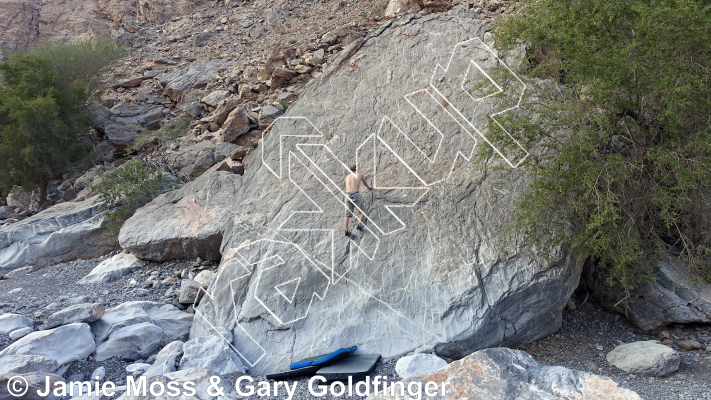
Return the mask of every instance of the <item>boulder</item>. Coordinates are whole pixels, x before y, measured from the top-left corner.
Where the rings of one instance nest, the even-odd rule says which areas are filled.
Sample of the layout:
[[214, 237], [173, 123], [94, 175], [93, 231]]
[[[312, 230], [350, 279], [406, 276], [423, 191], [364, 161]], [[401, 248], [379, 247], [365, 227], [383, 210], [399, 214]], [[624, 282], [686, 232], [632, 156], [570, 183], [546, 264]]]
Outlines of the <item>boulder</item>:
[[[505, 400], [512, 399], [540, 399], [544, 400], [565, 399], [598, 399], [641, 400], [641, 397], [632, 391], [621, 387], [611, 379], [588, 373], [557, 366], [547, 366], [537, 362], [529, 355], [522, 351], [505, 348], [492, 348], [478, 351], [460, 360], [454, 362], [445, 368], [403, 380], [405, 388], [418, 385], [425, 389], [428, 382], [437, 383], [437, 395], [433, 396], [422, 395], [422, 399], [438, 399], [442, 400], [475, 399]], [[405, 398], [401, 396], [381, 393], [368, 397], [368, 400], [392, 400]], [[446, 382], [445, 395], [438, 392]]]
[[215, 151], [215, 160], [218, 162], [227, 159], [242, 159], [246, 155], [248, 150], [241, 146], [230, 143], [224, 142], [217, 145]]
[[[50, 388], [55, 388], [58, 383], [65, 382], [64, 378], [56, 374], [44, 372], [30, 372], [23, 374], [16, 375], [22, 378], [27, 382], [27, 393], [20, 398], [23, 400], [63, 400], [62, 396], [56, 396], [52, 393], [44, 397], [39, 395], [37, 391], [45, 391], [48, 381]], [[18, 397], [13, 395], [8, 392], [8, 388], [12, 385], [10, 381], [14, 378], [17, 379], [15, 375], [11, 374], [0, 375], [0, 399], [6, 400], [17, 399]]]
[[[197, 308], [190, 338], [208, 335], [213, 326], [233, 330], [235, 347], [254, 366], [249, 369], [255, 376], [275, 370], [295, 360], [313, 355], [315, 337], [322, 352], [339, 348], [345, 343], [358, 343], [361, 352], [377, 352], [387, 359], [414, 352], [433, 352], [445, 358], [459, 359], [478, 349], [527, 343], [555, 332], [561, 327], [563, 309], [579, 282], [583, 260], [564, 248], [553, 248], [551, 259], [540, 259], [532, 248], [515, 239], [504, 229], [516, 200], [532, 181], [523, 168], [512, 169], [506, 160], [521, 160], [522, 155], [514, 152], [504, 159], [465, 122], [441, 104], [440, 95], [429, 85], [438, 65], [447, 65], [457, 43], [475, 38], [483, 39], [484, 27], [474, 12], [455, 8], [450, 13], [413, 16], [384, 24], [381, 28], [345, 47], [263, 136], [254, 155], [246, 157], [243, 186], [230, 200], [232, 214], [224, 231], [221, 262], [215, 280]], [[472, 58], [486, 71], [500, 65], [497, 59], [475, 39], [463, 69], [436, 80], [439, 90], [445, 88], [460, 109], [485, 136], [489, 111], [502, 108], [501, 99], [516, 98], [515, 93], [487, 98], [476, 105], [460, 86]], [[343, 238], [343, 180], [356, 160], [373, 192], [361, 187], [362, 208], [368, 216], [365, 231]], [[457, 154], [472, 154], [476, 145], [493, 152], [491, 157], [467, 161]], [[521, 89], [515, 82], [507, 82], [504, 87]], [[541, 149], [529, 148], [531, 154], [543, 154]]]
[[116, 281], [122, 277], [131, 273], [143, 267], [143, 262], [134, 255], [127, 253], [121, 253], [103, 261], [97, 266], [87, 275], [76, 283], [81, 284], [98, 284]]
[[151, 202], [140, 209], [123, 224], [119, 236], [119, 242], [121, 246], [142, 259], [160, 262], [176, 259], [194, 259], [198, 257], [204, 260], [219, 260], [223, 233], [228, 222], [232, 217], [232, 209], [242, 185], [242, 176], [219, 171], [204, 174], [181, 188], [159, 196]]
[[182, 304], [194, 304], [202, 296], [203, 290], [202, 284], [193, 280], [189, 279], [183, 279], [181, 282], [181, 286], [180, 290], [179, 301]]
[[691, 351], [702, 349], [702, 345], [698, 341], [690, 339], [683, 339], [685, 340], [678, 340], [677, 345], [680, 349], [684, 350]]
[[81, 322], [88, 323], [96, 321], [104, 315], [106, 309], [102, 305], [95, 303], [84, 303], [67, 307], [49, 316], [40, 329], [47, 330], [59, 326], [67, 325], [72, 323]]
[[217, 90], [202, 98], [200, 101], [208, 106], [213, 107], [217, 107], [220, 102], [230, 96], [230, 92], [227, 90]]
[[216, 371], [218, 374], [223, 375], [235, 372], [245, 373], [246, 370], [237, 354], [227, 343], [223, 337], [215, 335], [210, 335], [188, 340], [183, 347], [183, 356], [180, 362], [180, 370], [195, 368], [205, 368]]
[[29, 327], [24, 327], [26, 328], [21, 328], [13, 331], [9, 333], [9, 336], [11, 340], [15, 341], [25, 336], [26, 336], [34, 331], [33, 328]]
[[215, 163], [215, 159], [214, 152], [210, 151], [203, 152], [199, 157], [198, 156], [192, 164], [185, 167], [180, 170], [180, 175], [187, 177], [188, 179], [193, 178], [199, 176], [212, 167]]
[[6, 201], [7, 205], [14, 209], [15, 208], [29, 209], [31, 204], [32, 197], [30, 192], [25, 191], [22, 187], [14, 185], [7, 196]]
[[617, 312], [627, 316], [634, 325], [645, 331], [654, 331], [675, 323], [711, 323], [711, 285], [689, 267], [685, 265], [664, 260], [660, 264], [655, 274], [657, 279], [650, 283], [644, 283], [636, 289], [628, 291], [619, 286], [611, 287], [605, 283], [605, 278], [600, 272], [588, 267], [583, 274], [583, 284], [593, 296], [595, 300], [608, 310]]
[[215, 110], [209, 115], [201, 120], [203, 122], [209, 124], [214, 122], [217, 126], [222, 126], [229, 115], [235, 108], [239, 103], [239, 99], [232, 97], [230, 97], [223, 100], [218, 103]]
[[194, 281], [195, 281], [202, 285], [203, 288], [207, 289], [212, 283], [216, 277], [216, 275], [213, 271], [204, 270], [199, 273], [195, 276]]
[[111, 333], [106, 341], [97, 347], [95, 357], [97, 361], [104, 361], [112, 357], [116, 357], [122, 360], [132, 361], [147, 358], [158, 350], [163, 342], [164, 336], [161, 328], [149, 322], [140, 323], [121, 328]]
[[38, 355], [13, 355], [0, 358], [0, 375], [5, 374], [21, 374], [33, 372], [44, 372], [55, 373], [59, 368], [59, 363], [54, 359], [49, 357]]
[[0, 334], [8, 334], [13, 331], [23, 328], [32, 328], [33, 324], [33, 320], [32, 319], [19, 314], [9, 313], [0, 314]]
[[95, 124], [96, 128], [104, 132], [112, 145], [119, 149], [123, 149], [132, 143], [135, 138], [136, 133], [145, 129], [153, 129], [158, 128], [164, 117], [162, 105], [143, 103], [128, 103], [122, 102], [109, 109], [102, 107], [96, 107], [92, 109], [95, 120]]
[[386, 8], [385, 13], [385, 17], [392, 18], [401, 13], [416, 13], [420, 11], [423, 7], [422, 0], [402, 0], [390, 0]]
[[101, 205], [95, 202], [95, 197], [79, 202], [58, 204], [28, 218], [13, 224], [0, 226], [0, 274], [25, 266], [43, 267], [73, 260], [78, 258], [87, 259], [96, 258], [113, 250], [115, 245], [115, 237], [110, 234], [105, 226], [105, 219]]
[[244, 109], [240, 108], [235, 108], [229, 115], [223, 124], [221, 132], [224, 142], [232, 142], [241, 136], [249, 132], [250, 128], [249, 120]]
[[9, 216], [15, 212], [11, 206], [0, 206], [0, 220], [3, 220], [11, 217]]
[[19, 355], [38, 355], [47, 357], [56, 360], [60, 368], [61, 367], [73, 361], [82, 360], [91, 354], [95, 349], [94, 339], [91, 332], [89, 325], [82, 323], [73, 323], [55, 329], [35, 332], [24, 337], [15, 342], [0, 352], [0, 357]]
[[105, 341], [115, 332], [124, 327], [149, 322], [161, 328], [166, 341], [187, 340], [193, 317], [192, 315], [181, 311], [173, 305], [149, 301], [133, 301], [124, 303], [118, 306], [108, 309], [100, 320], [91, 323], [92, 332], [98, 345]]
[[406, 356], [399, 359], [396, 364], [396, 371], [403, 380], [413, 376], [425, 374], [446, 367], [449, 363], [434, 354], [414, 354], [416, 355]]
[[217, 76], [220, 69], [232, 64], [232, 60], [216, 59], [202, 60], [195, 61], [186, 66], [178, 68], [163, 77], [160, 82], [163, 87], [166, 94], [175, 102], [180, 102], [184, 95], [192, 90], [195, 84], [202, 81], [211, 80]]
[[271, 88], [276, 89], [280, 88], [286, 85], [288, 81], [298, 75], [298, 73], [288, 68], [283, 67], [279, 67], [274, 70], [272, 74], [271, 81]]
[[670, 348], [661, 344], [657, 341], [640, 341], [618, 346], [607, 354], [606, 359], [609, 363], [622, 370], [628, 373], [644, 376], [667, 376], [673, 373], [679, 368], [680, 362], [680, 358], [677, 352]]
[[183, 349], [184, 343], [181, 341], [174, 341], [165, 346], [156, 356], [155, 360], [151, 366], [145, 370], [144, 374], [146, 377], [150, 377], [167, 374], [176, 370], [176, 361], [183, 353]]
[[271, 105], [268, 105], [261, 108], [259, 115], [259, 125], [260, 129], [265, 129], [269, 127], [277, 118], [283, 114], [283, 112], [277, 108]]
[[112, 84], [111, 87], [112, 89], [125, 88], [130, 88], [140, 86], [142, 82], [145, 78], [141, 75], [135, 75], [137, 76], [132, 76], [121, 79]]

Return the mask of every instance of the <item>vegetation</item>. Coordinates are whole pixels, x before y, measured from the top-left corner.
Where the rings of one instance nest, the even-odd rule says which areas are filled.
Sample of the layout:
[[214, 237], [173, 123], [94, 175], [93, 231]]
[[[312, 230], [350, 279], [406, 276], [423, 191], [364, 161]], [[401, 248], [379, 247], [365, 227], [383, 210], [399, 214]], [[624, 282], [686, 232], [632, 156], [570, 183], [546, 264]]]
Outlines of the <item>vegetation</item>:
[[46, 200], [47, 182], [58, 177], [71, 165], [86, 158], [90, 149], [89, 144], [79, 139], [91, 126], [91, 118], [85, 108], [91, 92], [98, 87], [98, 73], [120, 56], [115, 47], [109, 48], [104, 42], [67, 45], [45, 44], [30, 52], [14, 54], [7, 63], [0, 64], [0, 189], [6, 193], [14, 185], [22, 185], [27, 191], [40, 186], [40, 204]]
[[651, 277], [660, 258], [678, 255], [711, 280], [709, 213], [711, 207], [711, 6], [707, 0], [638, 0], [620, 1], [598, 0], [521, 0], [518, 13], [497, 25], [497, 44], [513, 47], [519, 38], [530, 45], [529, 75], [554, 79], [563, 85], [541, 90], [528, 100], [533, 104], [536, 120], [512, 119], [506, 122], [515, 127], [528, 147], [545, 143], [553, 157], [533, 158], [527, 163], [535, 178], [531, 190], [519, 203], [511, 225], [540, 249], [566, 243], [605, 270], [610, 284], [617, 283], [628, 289]]
[[132, 144], [126, 149], [127, 154], [140, 151], [148, 145], [154, 143], [161, 147], [168, 144], [185, 135], [188, 129], [189, 121], [186, 119], [178, 119], [169, 123], [162, 124], [160, 128], [156, 130], [151, 130], [145, 129], [135, 135], [136, 137]]
[[171, 189], [171, 182], [164, 178], [162, 172], [155, 164], [141, 161], [137, 158], [127, 162], [116, 169], [109, 172], [102, 172], [99, 176], [99, 183], [90, 187], [99, 194], [97, 201], [102, 203], [106, 209], [107, 227], [110, 232], [117, 234], [124, 222], [134, 214], [137, 209], [146, 204], [161, 193]]

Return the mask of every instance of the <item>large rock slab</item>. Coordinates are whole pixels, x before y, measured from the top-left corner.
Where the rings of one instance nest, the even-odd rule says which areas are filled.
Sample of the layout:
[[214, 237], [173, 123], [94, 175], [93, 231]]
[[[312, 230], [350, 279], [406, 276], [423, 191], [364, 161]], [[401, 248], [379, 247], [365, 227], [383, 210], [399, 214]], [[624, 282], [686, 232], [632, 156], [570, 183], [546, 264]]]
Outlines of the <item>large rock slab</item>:
[[680, 356], [676, 351], [655, 341], [639, 341], [618, 346], [607, 354], [606, 359], [609, 363], [619, 368], [628, 373], [644, 376], [666, 376], [672, 374], [679, 368], [680, 362]]
[[31, 328], [33, 325], [33, 321], [29, 318], [19, 314], [9, 313], [0, 314], [0, 334], [7, 334], [18, 329], [27, 328], [27, 327]]
[[618, 312], [628, 317], [633, 324], [646, 331], [653, 331], [675, 323], [711, 323], [711, 284], [705, 282], [704, 278], [696, 273], [688, 266], [663, 260], [656, 272], [656, 281], [649, 283], [645, 283], [633, 290], [627, 291], [618, 286], [614, 287], [607, 286], [604, 276], [600, 276], [598, 271], [587, 269], [584, 273], [584, 283], [597, 301], [606, 309]]
[[126, 253], [122, 253], [114, 256], [109, 259], [103, 261], [86, 276], [77, 282], [80, 284], [100, 284], [114, 281], [139, 269], [143, 266], [143, 262], [134, 255]]
[[82, 360], [91, 354], [95, 349], [94, 339], [89, 326], [84, 323], [74, 323], [50, 330], [34, 332], [18, 340], [0, 352], [0, 357], [19, 355], [38, 355], [47, 357], [56, 360], [60, 367], [65, 365], [73, 361]]
[[[355, 40], [334, 59], [330, 67], [308, 85], [304, 93], [264, 135], [255, 154], [245, 159], [244, 185], [229, 203], [234, 213], [224, 235], [221, 264], [216, 279], [198, 306], [190, 338], [208, 335], [213, 325], [233, 330], [235, 348], [254, 366], [249, 369], [255, 375], [275, 370], [297, 359], [356, 343], [362, 352], [377, 352], [387, 358], [418, 351], [458, 359], [480, 348], [529, 342], [557, 331], [562, 322], [561, 312], [579, 281], [582, 262], [564, 249], [554, 249], [551, 260], [537, 259], [533, 250], [503, 231], [515, 200], [531, 181], [520, 169], [512, 169], [481, 137], [458, 113], [437, 103], [439, 95], [429, 84], [437, 65], [447, 65], [457, 43], [484, 36], [484, 28], [475, 13], [459, 9], [445, 14], [412, 17], [388, 23], [368, 37]], [[374, 192], [361, 188], [362, 207], [368, 216], [366, 233], [355, 231], [350, 239], [343, 238], [344, 187], [347, 165], [357, 162]], [[487, 70], [499, 62], [474, 40], [473, 51], [460, 70], [436, 82], [452, 91], [460, 90], [472, 58]], [[466, 108], [478, 130], [486, 134], [487, 114], [503, 105], [474, 102], [467, 93], [459, 94]], [[456, 154], [471, 155], [476, 144], [492, 156], [467, 161]]]
[[225, 228], [233, 214], [233, 205], [238, 198], [242, 183], [242, 176], [222, 171], [216, 171], [204, 174], [177, 190], [159, 196], [151, 202], [137, 211], [132, 217], [125, 222], [120, 231], [119, 242], [121, 246], [142, 259], [160, 262], [175, 259], [194, 259], [198, 257], [204, 260], [220, 260], [220, 248]]
[[118, 306], [108, 309], [100, 320], [91, 323], [91, 330], [95, 337], [97, 345], [103, 343], [114, 332], [124, 327], [147, 322], [155, 325], [161, 328], [166, 341], [187, 340], [193, 318], [193, 315], [181, 311], [173, 305], [149, 301], [133, 301], [124, 303]]
[[143, 103], [139, 104], [135, 103], [130, 104], [121, 102], [110, 109], [100, 106], [91, 109], [95, 118], [95, 126], [106, 134], [107, 138], [113, 146], [118, 148], [123, 149], [132, 143], [135, 139], [137, 133], [142, 130], [158, 128], [164, 117], [163, 110], [163, 106]]
[[95, 197], [81, 202], [59, 204], [14, 224], [0, 226], [0, 274], [25, 266], [41, 267], [73, 260], [78, 258], [85, 259], [96, 258], [113, 250], [115, 243], [115, 236], [110, 235], [105, 226], [105, 220], [100, 204], [95, 203]]
[[[502, 400], [515, 399], [537, 399], [541, 400], [568, 399], [596, 399], [641, 400], [640, 396], [628, 389], [622, 388], [612, 380], [588, 373], [557, 366], [546, 366], [536, 361], [529, 355], [522, 351], [505, 348], [493, 348], [476, 352], [460, 360], [451, 363], [448, 367], [404, 380], [405, 388], [411, 383], [420, 384], [423, 389], [428, 382], [436, 383], [440, 390], [445, 383], [445, 396], [438, 390], [436, 395], [428, 396], [425, 392], [422, 398], [443, 400], [476, 399]], [[387, 394], [369, 396], [367, 400], [392, 400], [404, 398]]]
[[112, 357], [117, 357], [122, 360], [134, 361], [140, 359], [145, 359], [156, 352], [164, 340], [164, 336], [160, 327], [148, 322], [141, 323], [127, 326], [117, 330], [110, 335], [106, 341], [97, 347], [95, 356], [97, 361], [104, 361]]

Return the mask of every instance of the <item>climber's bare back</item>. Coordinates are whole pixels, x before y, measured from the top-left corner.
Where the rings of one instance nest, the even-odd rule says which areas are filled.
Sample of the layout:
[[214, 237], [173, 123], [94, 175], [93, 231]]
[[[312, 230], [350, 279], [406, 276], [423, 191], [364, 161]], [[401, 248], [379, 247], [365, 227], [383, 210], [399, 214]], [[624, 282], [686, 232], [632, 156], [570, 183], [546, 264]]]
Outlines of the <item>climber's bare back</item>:
[[359, 192], [361, 182], [364, 181], [364, 176], [361, 174], [356, 172], [354, 173], [352, 172], [347, 175], [345, 179], [346, 187], [346, 192]]

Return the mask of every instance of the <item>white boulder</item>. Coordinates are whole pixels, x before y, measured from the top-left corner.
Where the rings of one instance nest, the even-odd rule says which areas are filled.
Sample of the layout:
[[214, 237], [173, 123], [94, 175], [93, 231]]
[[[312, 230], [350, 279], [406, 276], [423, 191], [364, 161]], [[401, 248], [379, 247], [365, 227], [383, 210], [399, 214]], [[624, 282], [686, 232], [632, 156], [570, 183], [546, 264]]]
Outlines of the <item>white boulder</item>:
[[396, 371], [402, 379], [406, 379], [410, 377], [427, 373], [447, 366], [448, 364], [445, 360], [433, 354], [414, 354], [416, 355], [406, 356], [399, 359], [396, 364]]
[[40, 355], [55, 359], [60, 367], [77, 360], [83, 360], [95, 350], [94, 338], [88, 325], [84, 323], [74, 323], [54, 329], [42, 331], [34, 332], [18, 340], [0, 352], [0, 357], [15, 355]]
[[675, 372], [678, 368], [680, 364], [680, 357], [677, 352], [670, 348], [661, 344], [657, 341], [640, 341], [618, 346], [607, 354], [606, 359], [609, 363], [622, 370], [628, 373], [644, 376], [666, 376]]
[[139, 269], [143, 266], [143, 262], [134, 255], [126, 253], [120, 253], [102, 262], [97, 266], [85, 277], [78, 281], [79, 284], [99, 284], [114, 281]]

